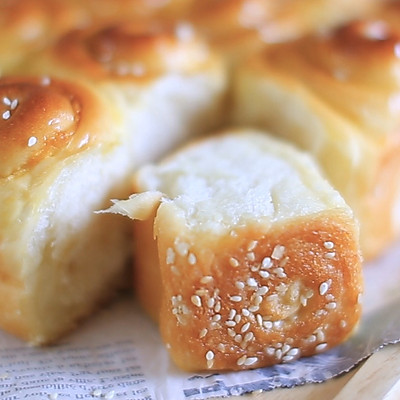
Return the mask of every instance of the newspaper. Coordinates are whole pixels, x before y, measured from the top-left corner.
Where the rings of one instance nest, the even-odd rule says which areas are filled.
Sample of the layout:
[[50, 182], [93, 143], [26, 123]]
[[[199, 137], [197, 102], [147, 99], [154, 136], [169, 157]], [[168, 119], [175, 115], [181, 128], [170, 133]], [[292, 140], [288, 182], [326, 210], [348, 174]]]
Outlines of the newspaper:
[[29, 399], [104, 399], [155, 400], [172, 399], [193, 400], [242, 394], [262, 390], [271, 390], [278, 387], [290, 387], [310, 382], [322, 382], [349, 370], [384, 345], [397, 342], [400, 338], [400, 294], [397, 286], [400, 281], [400, 242], [381, 258], [365, 266], [366, 287], [364, 301], [364, 314], [360, 327], [354, 336], [344, 344], [326, 353], [285, 364], [253, 370], [220, 374], [190, 374], [182, 372], [172, 364], [162, 343], [156, 326], [141, 310], [132, 295], [125, 295], [82, 325], [79, 329], [53, 347], [40, 349], [31, 347], [15, 338], [0, 332], [0, 400]]

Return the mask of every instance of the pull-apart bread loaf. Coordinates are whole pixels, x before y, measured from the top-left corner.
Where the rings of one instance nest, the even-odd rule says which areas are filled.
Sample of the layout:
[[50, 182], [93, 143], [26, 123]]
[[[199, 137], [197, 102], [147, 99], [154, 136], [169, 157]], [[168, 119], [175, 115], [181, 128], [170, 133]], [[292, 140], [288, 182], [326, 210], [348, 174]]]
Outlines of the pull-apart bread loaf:
[[131, 135], [135, 163], [152, 160], [191, 136], [203, 133], [221, 124], [225, 103], [226, 77], [225, 67], [220, 56], [213, 52], [189, 24], [183, 23], [171, 24], [154, 21], [141, 23], [136, 21], [110, 25], [95, 25], [86, 29], [74, 30], [65, 35], [53, 46], [38, 54], [22, 66], [21, 72], [28, 74], [50, 74], [91, 84], [114, 106], [122, 110], [127, 130]]
[[8, 300], [0, 307], [0, 327], [34, 344], [45, 344], [60, 337], [113, 293], [124, 272], [130, 253], [129, 220], [108, 215], [97, 215], [93, 212], [106, 207], [107, 199], [126, 197], [131, 193], [130, 177], [135, 168], [158, 157], [189, 136], [200, 133], [219, 123], [222, 114], [225, 86], [225, 70], [219, 58], [186, 25], [165, 29], [160, 26], [122, 24], [118, 26], [72, 31], [22, 66], [21, 77], [0, 79], [0, 163], [1, 179], [0, 201], [1, 205], [0, 244], [0, 293]]
[[124, 222], [104, 215], [94, 215], [94, 211], [108, 204], [110, 196], [126, 194], [132, 159], [126, 149], [127, 138], [122, 128], [120, 113], [87, 87], [50, 78], [4, 78], [0, 80], [0, 296], [4, 299], [0, 306], [0, 327], [33, 344], [41, 344], [51, 342], [74, 327], [81, 318], [86, 316], [112, 295], [121, 284], [129, 255], [128, 245], [130, 241], [129, 228]]
[[143, 307], [159, 322], [162, 337], [175, 363], [185, 370], [239, 370], [275, 364], [322, 352], [345, 340], [353, 331], [360, 317], [360, 296], [363, 286], [362, 281], [357, 224], [350, 209], [339, 195], [322, 177], [310, 158], [289, 145], [258, 131], [230, 131], [197, 141], [176, 152], [156, 165], [146, 165], [135, 176], [135, 194], [128, 199], [116, 202], [110, 210], [139, 220], [134, 222], [137, 263], [134, 284]]
[[362, 251], [366, 259], [376, 256], [398, 235], [400, 228], [399, 207], [400, 203], [400, 100], [399, 72], [400, 68], [400, 32], [381, 19], [371, 20], [354, 22], [325, 35], [313, 35], [292, 42], [272, 45], [239, 66], [235, 76], [234, 89], [234, 119], [237, 123], [265, 128], [288, 139], [314, 155], [326, 176], [353, 209], [360, 222]]

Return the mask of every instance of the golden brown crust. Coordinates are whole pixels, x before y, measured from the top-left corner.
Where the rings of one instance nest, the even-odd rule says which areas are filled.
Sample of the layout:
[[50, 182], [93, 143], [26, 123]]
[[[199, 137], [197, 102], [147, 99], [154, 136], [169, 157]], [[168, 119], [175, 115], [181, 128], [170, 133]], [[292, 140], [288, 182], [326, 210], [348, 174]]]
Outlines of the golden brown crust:
[[31, 168], [46, 158], [55, 156], [61, 153], [63, 157], [79, 152], [93, 145], [98, 145], [101, 140], [104, 144], [113, 140], [107, 134], [108, 132], [104, 125], [106, 118], [100, 116], [104, 115], [103, 104], [89, 89], [73, 83], [47, 78], [6, 77], [0, 80], [0, 145], [0, 177], [4, 178], [11, 175]]
[[133, 81], [137, 83], [171, 73], [189, 74], [194, 73], [204, 68], [210, 61], [211, 56], [208, 47], [194, 31], [189, 24], [180, 23], [176, 24], [153, 21], [129, 21], [111, 25], [94, 25], [85, 29], [71, 31], [63, 37], [53, 46], [32, 60], [33, 68], [29, 66], [24, 66], [24, 71], [62, 73], [79, 75], [86, 80], [93, 81], [112, 79], [121, 82]]
[[[351, 23], [327, 35], [313, 35], [288, 43], [272, 45], [237, 72], [236, 91], [237, 104], [235, 117], [237, 122], [254, 124], [274, 131], [314, 154], [330, 180], [354, 210], [361, 223], [361, 233], [363, 252], [366, 259], [376, 257], [400, 232], [397, 209], [399, 187], [394, 183], [385, 189], [382, 188], [391, 180], [396, 183], [399, 165], [396, 154], [399, 150], [399, 98], [400, 88], [398, 78], [400, 60], [395, 53], [400, 39], [399, 32], [380, 20], [370, 19]], [[254, 103], [264, 103], [264, 108], [254, 107]]]
[[[308, 356], [333, 347], [347, 338], [358, 322], [361, 310], [359, 299], [362, 287], [358, 249], [355, 244], [352, 223], [339, 215], [321, 216], [311, 220], [298, 221], [294, 224], [284, 225], [267, 234], [250, 229], [237, 230], [235, 236], [215, 240], [197, 237], [194, 243], [186, 235], [159, 238], [160, 265], [164, 291], [160, 313], [160, 324], [162, 335], [175, 362], [184, 370], [237, 370], [265, 366], [294, 360], [302, 356]], [[165, 263], [169, 249], [174, 249], [175, 258], [173, 273], [171, 263]], [[177, 240], [187, 245], [187, 252], [180, 255]]]

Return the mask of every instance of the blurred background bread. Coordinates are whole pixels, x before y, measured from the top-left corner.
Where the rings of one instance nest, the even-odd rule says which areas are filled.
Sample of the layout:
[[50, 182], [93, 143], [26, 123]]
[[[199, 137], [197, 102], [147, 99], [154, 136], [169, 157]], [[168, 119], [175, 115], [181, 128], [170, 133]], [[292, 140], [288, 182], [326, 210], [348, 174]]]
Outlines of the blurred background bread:
[[400, 228], [399, 210], [400, 186], [399, 129], [400, 125], [399, 78], [400, 65], [399, 50], [400, 37], [398, 29], [394, 29], [381, 18], [377, 19], [370, 18], [350, 23], [327, 34], [315, 34], [290, 42], [272, 45], [238, 67], [234, 81], [234, 108], [232, 113], [235, 123], [262, 127], [286, 138], [314, 155], [326, 175], [353, 209], [361, 224], [361, 237], [363, 253], [366, 259], [377, 256], [398, 236]]

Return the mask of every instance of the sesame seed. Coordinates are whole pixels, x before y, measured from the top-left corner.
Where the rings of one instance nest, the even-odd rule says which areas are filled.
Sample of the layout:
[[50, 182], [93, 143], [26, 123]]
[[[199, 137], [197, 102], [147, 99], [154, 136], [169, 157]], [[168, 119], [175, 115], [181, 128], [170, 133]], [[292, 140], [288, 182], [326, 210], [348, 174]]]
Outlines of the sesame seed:
[[233, 295], [235, 296], [230, 296], [230, 300], [234, 302], [240, 302], [242, 301], [242, 297], [238, 295]]
[[224, 353], [225, 351], [225, 345], [223, 343], [219, 343], [217, 346], [217, 348], [220, 352]]
[[255, 364], [258, 360], [258, 358], [256, 357], [249, 357], [245, 359], [244, 364], [244, 365], [249, 366]]
[[207, 305], [209, 308], [213, 308], [215, 304], [215, 299], [211, 297], [211, 299], [210, 297], [207, 301]]
[[187, 256], [188, 255], [189, 245], [188, 243], [183, 242], [179, 242], [175, 244], [175, 248], [179, 255], [183, 256]]
[[263, 323], [263, 319], [261, 315], [259, 314], [256, 315], [257, 322], [261, 327]]
[[286, 355], [282, 357], [282, 361], [285, 362], [283, 363], [293, 361], [294, 357], [292, 356]]
[[259, 273], [260, 276], [265, 279], [269, 278], [270, 274], [268, 271], [263, 270], [262, 269]]
[[201, 278], [200, 281], [202, 284], [206, 284], [211, 282], [213, 281], [213, 277], [211, 276], [205, 276]]
[[272, 265], [272, 261], [270, 257], [266, 257], [262, 260], [261, 267], [263, 269], [267, 269], [271, 267]]
[[319, 294], [322, 295], [322, 296], [326, 294], [330, 287], [330, 282], [329, 280], [325, 282], [322, 282], [319, 287]]
[[202, 306], [202, 302], [200, 297], [198, 295], [194, 295], [192, 296], [191, 297], [191, 301], [196, 307], [200, 307]]
[[255, 259], [255, 253], [253, 252], [248, 252], [246, 255], [247, 259], [250, 261], [254, 261]]
[[234, 319], [236, 323], [239, 323], [240, 322], [242, 317], [241, 316], [240, 314], [237, 314]]
[[195, 295], [196, 294], [200, 296], [204, 296], [208, 294], [208, 290], [203, 288], [204, 289], [199, 289], [195, 291]]
[[253, 340], [254, 338], [254, 333], [252, 332], [247, 332], [243, 340], [246, 342], [249, 342]]
[[230, 309], [228, 318], [229, 320], [233, 320], [233, 319], [235, 316], [237, 312], [235, 309]]
[[272, 329], [273, 325], [272, 321], [264, 321], [263, 323], [263, 327], [266, 329]]
[[266, 294], [269, 290], [270, 289], [266, 286], [264, 286], [260, 287], [257, 291], [256, 294], [262, 296]]
[[253, 305], [248, 308], [249, 310], [249, 311], [253, 312], [253, 313], [258, 311], [259, 310], [259, 306], [257, 305]]
[[229, 262], [231, 266], [236, 268], [237, 267], [240, 265], [239, 261], [235, 258], [231, 257], [229, 260]]
[[232, 320], [229, 320], [225, 322], [225, 325], [229, 327], [232, 327], [236, 326], [237, 323], [236, 322]]
[[325, 308], [331, 310], [336, 309], [337, 305], [337, 303], [335, 302], [331, 302], [327, 304], [326, 304]]
[[262, 296], [258, 295], [256, 295], [254, 299], [254, 305], [259, 306], [261, 304], [263, 299]]
[[30, 147], [34, 146], [37, 142], [38, 141], [36, 137], [32, 136], [28, 139], [28, 147]]
[[265, 349], [265, 353], [271, 356], [274, 355], [275, 352], [275, 348], [271, 347], [268, 347]]
[[277, 260], [281, 259], [284, 253], [285, 249], [285, 247], [281, 245], [276, 245], [273, 250], [272, 255], [271, 253], [271, 258]]
[[212, 318], [213, 321], [216, 322], [220, 321], [222, 317], [221, 316], [220, 314], [215, 314]]
[[199, 336], [199, 338], [202, 338], [206, 336], [208, 332], [209, 331], [205, 328], [204, 328], [200, 331]]
[[12, 105], [11, 104], [11, 102], [10, 98], [6, 97], [3, 97], [3, 103], [8, 106]]
[[287, 277], [286, 273], [285, 273], [283, 268], [281, 267], [279, 267], [274, 269], [274, 273], [276, 274], [278, 278], [283, 278]]
[[331, 241], [325, 241], [324, 243], [324, 247], [328, 250], [332, 250], [334, 247], [335, 246], [333, 242]]
[[250, 311], [248, 309], [244, 308], [243, 308], [241, 312], [243, 316], [248, 316], [250, 315]]
[[244, 324], [241, 328], [241, 333], [243, 333], [247, 332], [250, 327], [250, 322], [248, 322]]
[[238, 281], [235, 283], [235, 286], [239, 289], [244, 289], [245, 285], [244, 282]]
[[312, 343], [316, 341], [317, 339], [316, 335], [313, 334], [309, 336], [306, 340], [308, 342]]
[[334, 300], [334, 296], [332, 294], [328, 294], [325, 296], [326, 300], [331, 301], [332, 301]]
[[300, 297], [300, 301], [301, 305], [305, 307], [306, 306], [308, 301], [306, 297], [302, 295]]
[[290, 258], [286, 256], [285, 258], [284, 256], [284, 258], [280, 260], [279, 265], [281, 267], [287, 266], [285, 265], [288, 263], [289, 259]]
[[2, 117], [4, 120], [8, 120], [11, 116], [11, 114], [10, 110], [7, 110], [3, 112]]
[[300, 349], [298, 348], [292, 348], [288, 351], [287, 355], [290, 356], [294, 357], [300, 354]]
[[329, 259], [333, 259], [336, 255], [336, 253], [334, 252], [328, 252], [324, 254], [325, 258]]
[[256, 280], [253, 278], [251, 277], [247, 279], [247, 285], [251, 287], [256, 287], [258, 285]]
[[281, 359], [282, 357], [282, 350], [280, 349], [276, 349], [275, 352], [275, 356], [277, 359]]
[[227, 330], [228, 334], [230, 337], [234, 337], [236, 334], [235, 330], [231, 328], [228, 328]]
[[291, 348], [291, 346], [285, 343], [282, 348], [282, 351], [285, 355]]
[[244, 355], [242, 356], [237, 360], [236, 364], [239, 366], [243, 365], [245, 362], [247, 358], [247, 357], [248, 356]]
[[328, 345], [327, 344], [326, 342], [322, 343], [321, 343], [316, 346], [315, 349], [316, 352], [320, 352], [326, 349]]
[[347, 322], [345, 320], [341, 320], [339, 324], [339, 325], [341, 328], [345, 328], [347, 326]]
[[209, 350], [206, 354], [205, 356], [207, 361], [214, 359], [215, 355], [213, 351]]
[[171, 248], [167, 248], [166, 255], [166, 264], [173, 264], [175, 261], [175, 253], [173, 249]]
[[214, 309], [217, 313], [220, 312], [221, 308], [221, 303], [219, 300], [215, 305]]
[[320, 328], [319, 328], [315, 331], [316, 337], [316, 339], [321, 342], [325, 340], [325, 335], [322, 329]]
[[207, 360], [207, 368], [212, 368], [213, 364], [214, 364], [214, 360]]
[[283, 321], [281, 320], [277, 320], [279, 321], [274, 321], [273, 324], [274, 328], [281, 329], [283, 324]]
[[188, 258], [188, 262], [191, 266], [192, 265], [196, 264], [197, 260], [196, 256], [192, 253], [189, 253]]
[[242, 342], [242, 335], [238, 334], [234, 337], [235, 342], [239, 343]]

